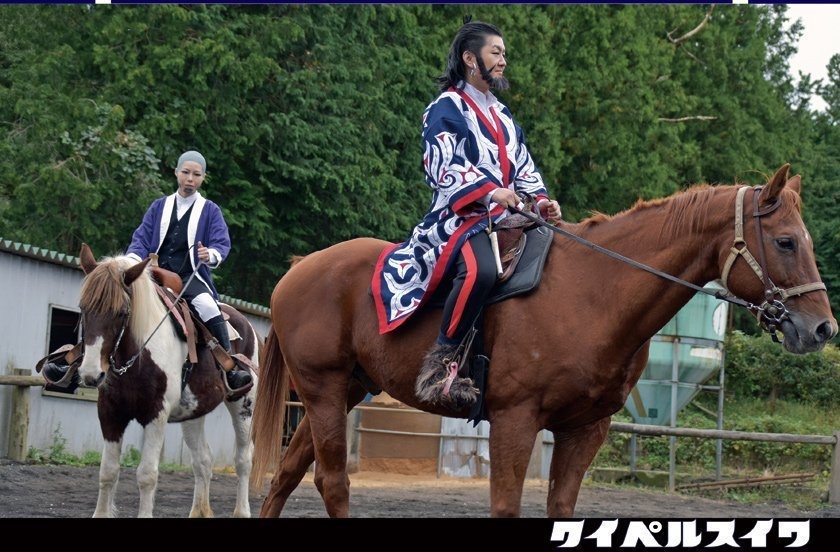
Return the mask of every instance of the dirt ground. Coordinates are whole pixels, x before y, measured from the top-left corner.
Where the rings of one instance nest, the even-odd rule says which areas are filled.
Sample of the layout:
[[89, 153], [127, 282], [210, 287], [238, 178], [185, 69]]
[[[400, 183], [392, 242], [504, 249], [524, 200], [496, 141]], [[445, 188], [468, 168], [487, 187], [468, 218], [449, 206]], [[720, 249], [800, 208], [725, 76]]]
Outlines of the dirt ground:
[[[489, 483], [487, 479], [470, 479], [362, 471], [351, 474], [351, 518], [489, 518]], [[581, 490], [575, 514], [579, 518], [823, 518], [840, 517], [840, 506], [817, 512], [800, 512], [783, 504], [745, 505], [730, 501], [713, 500], [664, 491], [619, 487], [586, 482]], [[94, 511], [98, 492], [98, 468], [27, 464], [0, 460], [0, 518], [89, 518]], [[185, 518], [190, 510], [194, 479], [189, 471], [167, 472], [160, 473], [154, 514], [159, 518]], [[326, 511], [309, 472], [291, 497], [280, 517], [287, 518], [326, 518]], [[216, 473], [211, 483], [211, 504], [217, 518], [230, 518], [235, 501], [236, 477], [226, 473]], [[547, 481], [527, 479], [522, 500], [522, 518], [544, 518], [546, 514]], [[134, 469], [122, 469], [117, 496], [118, 517], [129, 518], [137, 515], [138, 497]], [[268, 484], [251, 498], [252, 516], [257, 518]]]

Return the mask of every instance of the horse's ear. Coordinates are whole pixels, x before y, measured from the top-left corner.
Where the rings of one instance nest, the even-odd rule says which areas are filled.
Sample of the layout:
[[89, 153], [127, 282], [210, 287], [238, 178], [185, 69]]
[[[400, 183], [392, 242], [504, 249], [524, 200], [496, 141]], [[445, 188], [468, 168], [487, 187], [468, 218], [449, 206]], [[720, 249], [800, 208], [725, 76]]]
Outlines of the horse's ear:
[[142, 275], [145, 269], [151, 258], [147, 257], [146, 259], [138, 263], [132, 267], [125, 271], [123, 278], [124, 284], [128, 287], [141, 275]]
[[83, 242], [82, 247], [80, 254], [80, 263], [83, 270], [87, 275], [94, 270], [98, 264], [91, 250], [87, 244]]
[[786, 183], [786, 187], [794, 191], [801, 196], [801, 175], [797, 174], [790, 178]]
[[759, 198], [759, 205], [763, 207], [775, 204], [782, 190], [788, 181], [788, 177], [790, 164], [786, 163], [776, 171], [774, 175], [766, 185], [762, 189]]

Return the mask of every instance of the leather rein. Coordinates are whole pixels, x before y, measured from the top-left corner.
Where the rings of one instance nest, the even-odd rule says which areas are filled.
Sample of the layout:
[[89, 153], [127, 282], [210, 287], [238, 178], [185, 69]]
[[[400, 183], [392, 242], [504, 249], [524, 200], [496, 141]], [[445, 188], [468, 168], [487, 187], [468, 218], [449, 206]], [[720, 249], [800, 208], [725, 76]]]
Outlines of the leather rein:
[[[172, 305], [167, 307], [167, 312], [135, 354], [122, 365], [118, 367], [114, 356], [117, 352], [120, 344], [128, 325], [131, 315], [131, 297], [132, 293], [130, 287], [123, 283], [123, 288], [129, 297], [129, 303], [128, 310], [125, 316], [118, 336], [109, 357], [109, 369], [120, 376], [124, 375], [126, 371], [132, 367], [148, 343], [161, 326], [166, 320], [170, 312], [179, 302], [190, 283], [196, 275], [201, 264], [198, 264], [176, 298], [172, 301]], [[82, 331], [84, 335], [84, 323], [82, 323]], [[83, 313], [82, 320], [84, 320], [84, 313]]]
[[[827, 286], [822, 282], [811, 283], [784, 289], [778, 287], [770, 279], [766, 264], [766, 258], [760, 218], [775, 211], [781, 205], [781, 197], [773, 204], [763, 209], [759, 208], [758, 202], [761, 186], [751, 187], [746, 186], [739, 188], [737, 193], [735, 209], [735, 237], [720, 280], [725, 290], [711, 291], [602, 247], [550, 223], [529, 212], [511, 207], [510, 211], [517, 213], [536, 223], [599, 252], [661, 277], [724, 301], [746, 308], [755, 315], [761, 328], [768, 332], [776, 343], [781, 343], [776, 333], [779, 325], [790, 318], [784, 303], [787, 299], [813, 291], [825, 291]], [[746, 301], [732, 294], [728, 289], [727, 282], [732, 266], [739, 256], [743, 257], [764, 285], [764, 302], [759, 305]], [[754, 189], [754, 205], [752, 217], [755, 222], [759, 253], [759, 262], [749, 251], [743, 235], [744, 217], [744, 196], [748, 189]]]

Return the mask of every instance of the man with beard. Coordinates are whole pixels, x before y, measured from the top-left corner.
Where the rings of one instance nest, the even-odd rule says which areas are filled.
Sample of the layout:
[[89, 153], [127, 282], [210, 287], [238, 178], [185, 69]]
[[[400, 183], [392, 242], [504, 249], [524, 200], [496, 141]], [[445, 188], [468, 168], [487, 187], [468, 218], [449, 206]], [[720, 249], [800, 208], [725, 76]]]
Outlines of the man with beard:
[[561, 215], [560, 205], [549, 198], [540, 173], [528, 151], [522, 130], [514, 121], [510, 110], [491, 93], [491, 89], [508, 90], [509, 84], [503, 75], [507, 65], [505, 46], [500, 30], [494, 24], [467, 21], [456, 34], [450, 48], [446, 71], [437, 80], [441, 93], [424, 111], [422, 131], [425, 182], [433, 191], [430, 209], [406, 242], [387, 248], [380, 256], [373, 275], [372, 288], [378, 314], [380, 335], [395, 330], [434, 295], [445, 296], [442, 322], [436, 342], [427, 355], [416, 382], [416, 397], [426, 404], [448, 403], [459, 408], [475, 404], [477, 392], [470, 378], [455, 377], [467, 337], [498, 277], [496, 261], [488, 231], [509, 213], [508, 208], [522, 206], [520, 194], [535, 198], [541, 215], [558, 221]]

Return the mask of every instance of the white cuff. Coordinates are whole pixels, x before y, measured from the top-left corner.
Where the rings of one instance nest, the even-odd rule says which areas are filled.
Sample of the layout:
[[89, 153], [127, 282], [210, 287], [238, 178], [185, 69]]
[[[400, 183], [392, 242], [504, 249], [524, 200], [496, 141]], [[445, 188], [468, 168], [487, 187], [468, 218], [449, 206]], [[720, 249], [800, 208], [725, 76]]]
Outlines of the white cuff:
[[212, 248], [208, 248], [209, 260], [207, 264], [213, 268], [218, 267], [222, 260], [220, 253], [216, 250]]

